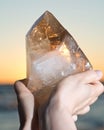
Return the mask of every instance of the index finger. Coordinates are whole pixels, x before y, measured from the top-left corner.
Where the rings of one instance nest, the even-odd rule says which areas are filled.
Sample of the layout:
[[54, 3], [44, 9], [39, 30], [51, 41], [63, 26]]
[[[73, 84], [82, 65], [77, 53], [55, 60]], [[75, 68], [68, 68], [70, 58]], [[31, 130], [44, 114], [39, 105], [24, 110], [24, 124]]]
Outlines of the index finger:
[[81, 82], [86, 83], [93, 83], [101, 79], [103, 74], [100, 70], [95, 71], [93, 70], [90, 70], [77, 74], [77, 77]]

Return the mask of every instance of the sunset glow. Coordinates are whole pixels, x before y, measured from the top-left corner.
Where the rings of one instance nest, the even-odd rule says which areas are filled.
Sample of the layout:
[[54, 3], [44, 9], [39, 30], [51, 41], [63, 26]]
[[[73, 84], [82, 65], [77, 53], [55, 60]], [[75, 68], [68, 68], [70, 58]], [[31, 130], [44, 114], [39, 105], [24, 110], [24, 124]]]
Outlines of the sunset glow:
[[[27, 0], [25, 1], [18, 0], [18, 1], [13, 0], [7, 1], [2, 1], [4, 0], [0, 1], [0, 14], [1, 18], [0, 23], [0, 83], [3, 84], [9, 84], [13, 83], [17, 80], [21, 79], [26, 78], [26, 55], [25, 36], [28, 31], [36, 20], [40, 17], [42, 13], [48, 10], [53, 13], [63, 26], [70, 32], [77, 42], [80, 47], [86, 55], [90, 61], [94, 69], [99, 69], [103, 71], [104, 74], [104, 19], [104, 1], [99, 0], [99, 1], [90, 0], [84, 1], [81, 0], [77, 1], [73, 0], [73, 1], [69, 0], [57, 1], [50, 1], [46, 0], [44, 1], [40, 1], [40, 0], [36, 2]], [[63, 6], [63, 2], [64, 4], [64, 9]], [[103, 79], [104, 81], [104, 77], [103, 75]]]

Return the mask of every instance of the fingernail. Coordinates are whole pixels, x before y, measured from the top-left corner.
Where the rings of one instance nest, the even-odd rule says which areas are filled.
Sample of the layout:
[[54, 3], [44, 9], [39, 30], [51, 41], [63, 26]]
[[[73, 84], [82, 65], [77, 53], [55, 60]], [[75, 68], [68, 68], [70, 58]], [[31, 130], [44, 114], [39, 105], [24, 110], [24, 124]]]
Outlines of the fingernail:
[[101, 78], [103, 75], [102, 71], [98, 70], [96, 70], [96, 72], [99, 78]]

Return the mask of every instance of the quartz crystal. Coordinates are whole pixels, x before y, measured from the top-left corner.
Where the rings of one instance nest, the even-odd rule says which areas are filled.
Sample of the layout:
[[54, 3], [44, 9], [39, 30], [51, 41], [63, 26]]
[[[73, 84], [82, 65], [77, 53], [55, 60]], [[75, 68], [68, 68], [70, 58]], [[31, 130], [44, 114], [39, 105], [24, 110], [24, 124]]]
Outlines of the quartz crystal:
[[27, 73], [28, 83], [27, 87], [34, 93], [39, 104], [42, 104], [49, 96], [52, 90], [54, 89], [58, 82], [69, 75], [70, 75], [88, 70], [92, 68], [91, 64], [90, 63], [74, 39], [71, 35], [58, 21], [49, 11], [46, 11], [33, 25], [31, 29], [29, 31], [26, 36], [27, 58]]

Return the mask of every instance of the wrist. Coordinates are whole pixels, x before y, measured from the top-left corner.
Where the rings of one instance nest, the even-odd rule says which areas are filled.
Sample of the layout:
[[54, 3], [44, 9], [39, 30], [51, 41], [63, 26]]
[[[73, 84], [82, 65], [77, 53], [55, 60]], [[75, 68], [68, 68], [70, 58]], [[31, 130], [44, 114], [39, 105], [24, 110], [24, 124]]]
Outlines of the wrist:
[[[68, 110], [61, 104], [60, 103], [59, 99], [55, 100], [57, 99], [52, 99], [49, 104], [47, 108], [46, 109], [45, 115], [46, 121], [47, 130], [51, 129], [54, 130], [62, 130], [67, 129], [76, 130], [76, 128], [72, 115], [69, 111], [70, 110]], [[68, 125], [63, 125], [63, 124], [67, 124]]]
[[63, 99], [65, 99], [61, 91], [61, 93], [60, 93], [59, 91], [57, 92], [50, 98], [49, 103], [47, 109], [47, 110], [51, 112], [51, 111], [55, 111], [56, 110], [62, 112], [60, 111], [65, 112], [63, 111], [67, 112], [66, 111], [71, 115], [73, 115], [74, 111], [74, 106], [73, 108], [74, 105], [71, 100], [70, 100], [68, 104], [65, 103], [67, 102]]

